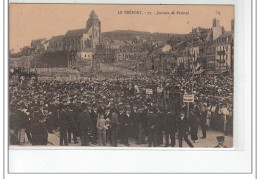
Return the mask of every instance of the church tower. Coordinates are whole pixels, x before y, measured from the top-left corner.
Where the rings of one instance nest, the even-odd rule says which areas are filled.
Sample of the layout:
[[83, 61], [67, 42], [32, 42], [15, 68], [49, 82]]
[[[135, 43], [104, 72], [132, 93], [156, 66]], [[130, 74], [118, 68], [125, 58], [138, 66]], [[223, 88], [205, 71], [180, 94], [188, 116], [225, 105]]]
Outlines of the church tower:
[[213, 40], [212, 38], [213, 41], [222, 35], [224, 31], [222, 26], [220, 25], [220, 21], [215, 18], [214, 17], [212, 24], [212, 28]]
[[86, 31], [90, 34], [92, 35], [90, 37], [91, 41], [91, 48], [96, 48], [96, 45], [100, 44], [101, 34], [101, 23], [96, 14], [94, 10], [92, 10], [91, 14], [90, 12], [89, 18], [86, 23]]

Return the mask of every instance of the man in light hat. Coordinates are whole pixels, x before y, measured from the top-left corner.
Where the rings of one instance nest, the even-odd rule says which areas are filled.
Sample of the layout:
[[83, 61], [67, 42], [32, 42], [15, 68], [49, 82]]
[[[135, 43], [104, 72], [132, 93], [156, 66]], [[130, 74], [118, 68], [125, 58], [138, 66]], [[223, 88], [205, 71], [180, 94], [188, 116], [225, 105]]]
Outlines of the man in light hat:
[[228, 147], [224, 146], [224, 141], [225, 137], [223, 136], [218, 136], [216, 137], [218, 141], [218, 145], [213, 148], [226, 148]]
[[222, 128], [221, 128], [224, 133], [226, 134], [226, 127], [227, 119], [227, 115], [229, 115], [229, 112], [226, 106], [226, 104], [222, 104], [222, 106], [220, 110], [219, 109], [219, 113], [221, 116], [221, 122]]

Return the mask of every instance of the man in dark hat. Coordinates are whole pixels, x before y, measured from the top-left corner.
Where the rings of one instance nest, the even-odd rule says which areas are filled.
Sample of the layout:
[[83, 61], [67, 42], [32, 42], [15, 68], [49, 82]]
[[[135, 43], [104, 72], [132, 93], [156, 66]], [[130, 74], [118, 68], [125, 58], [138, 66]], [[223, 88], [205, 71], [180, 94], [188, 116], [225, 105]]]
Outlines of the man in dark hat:
[[18, 136], [20, 144], [21, 145], [25, 144], [25, 133], [28, 126], [29, 120], [29, 118], [27, 114], [26, 113], [26, 107], [23, 103], [19, 105], [18, 110], [16, 115], [18, 119], [17, 121], [19, 121], [19, 125]]
[[172, 147], [176, 146], [175, 145], [175, 134], [177, 131], [177, 123], [176, 118], [177, 118], [176, 114], [174, 110], [171, 110], [168, 108], [167, 107], [166, 112], [164, 116], [165, 120], [164, 118], [165, 124], [164, 128], [165, 130], [165, 135], [166, 147], [168, 147], [169, 145], [169, 137], [171, 140], [171, 142], [170, 146]]
[[82, 107], [83, 111], [81, 112], [80, 113], [78, 117], [79, 123], [80, 136], [81, 142], [81, 146], [89, 146], [89, 137], [92, 127], [91, 118], [90, 120], [90, 115], [87, 108], [87, 104], [83, 104]]
[[111, 146], [117, 147], [117, 140], [118, 130], [119, 126], [118, 115], [115, 110], [114, 108], [112, 111], [111, 122], [110, 122], [111, 138]]
[[157, 111], [158, 119], [156, 122], [156, 135], [158, 136], [158, 140], [157, 142], [159, 146], [162, 144], [163, 144], [163, 134], [162, 132], [164, 128], [164, 112], [162, 108], [161, 107], [157, 107]]
[[190, 128], [191, 138], [194, 143], [197, 143], [198, 141], [198, 133], [199, 119], [196, 111], [194, 110], [196, 109], [191, 109], [189, 117], [190, 124]]
[[69, 126], [69, 120], [67, 110], [67, 106], [68, 105], [64, 104], [62, 105], [62, 109], [60, 113], [60, 123], [59, 121], [60, 125], [60, 145], [63, 146], [63, 145], [67, 146], [68, 144], [67, 138], [67, 134]]
[[93, 126], [92, 130], [92, 134], [91, 143], [93, 144], [97, 144], [98, 135], [97, 131], [97, 127], [96, 127], [98, 116], [97, 107], [95, 103], [92, 104], [92, 109], [90, 115], [92, 125], [93, 123], [92, 128]]
[[72, 104], [69, 104], [67, 109], [68, 123], [68, 143], [71, 143], [71, 135], [72, 133], [73, 137], [74, 144], [78, 143], [77, 140], [77, 129], [75, 112], [74, 113]]
[[129, 146], [129, 144], [128, 140], [130, 135], [131, 123], [130, 113], [130, 109], [127, 109], [125, 114], [124, 112], [121, 117], [122, 119], [122, 142], [125, 146]]
[[52, 103], [48, 106], [48, 111], [52, 113], [51, 114], [50, 117], [49, 117], [52, 122], [53, 126], [53, 129], [57, 130], [56, 129], [58, 128], [59, 124], [60, 110], [61, 112], [60, 105], [58, 99], [54, 99]]
[[130, 117], [132, 122], [132, 126], [131, 129], [132, 133], [131, 137], [134, 138], [137, 142], [138, 136], [138, 128], [137, 113], [137, 106], [134, 104], [132, 109], [130, 113]]
[[207, 126], [206, 122], [207, 120], [207, 116], [206, 105], [202, 102], [200, 102], [199, 111], [200, 125], [201, 125], [202, 135], [201, 139], [205, 139], [206, 137]]
[[16, 134], [14, 129], [10, 127], [9, 140], [10, 145], [18, 145], [21, 143], [18, 141], [18, 137], [17, 134]]
[[216, 139], [217, 137], [218, 145], [213, 148], [226, 148], [228, 147], [224, 146], [224, 141], [225, 137], [223, 136], [217, 136]]
[[120, 104], [119, 106], [119, 110], [118, 119], [119, 124], [118, 137], [120, 139], [120, 143], [122, 143], [123, 139], [123, 129], [124, 125], [123, 127], [124, 121], [124, 114], [125, 116], [123, 108]]
[[[108, 108], [104, 108], [105, 110], [105, 112], [104, 117], [107, 122], [110, 123], [112, 115], [111, 110], [110, 112], [110, 108], [106, 107]], [[106, 140], [107, 144], [109, 141], [111, 145], [111, 131], [109, 126], [108, 129], [106, 132], [107, 136], [106, 134], [107, 142]]]
[[54, 129], [53, 125], [53, 121], [51, 116], [52, 114], [51, 110], [50, 112], [49, 109], [49, 105], [51, 104], [45, 104], [44, 107], [43, 112], [44, 110], [44, 115], [46, 118], [46, 123], [48, 131], [48, 133], [53, 133], [53, 129]]
[[189, 146], [190, 147], [194, 147], [188, 138], [189, 126], [189, 122], [183, 111], [181, 111], [180, 115], [177, 122], [178, 128], [179, 129], [178, 132], [179, 143], [179, 147], [182, 147], [182, 144], [183, 138], [184, 140]]
[[137, 117], [138, 131], [138, 137], [137, 144], [139, 145], [144, 144], [146, 143], [145, 138], [145, 131], [147, 123], [147, 111], [145, 110], [143, 105], [140, 105], [140, 106], [137, 113]]
[[155, 134], [156, 136], [155, 129], [155, 122], [158, 116], [154, 113], [154, 111], [151, 107], [148, 109], [147, 120], [148, 136], [148, 146], [150, 147], [154, 146], [155, 148], [156, 144], [156, 138]]
[[42, 113], [38, 107], [37, 106], [34, 110], [33, 118], [31, 119], [30, 124], [29, 130], [31, 134], [32, 140], [32, 145], [47, 145], [48, 137], [46, 122], [44, 119], [44, 115], [43, 117]]
[[104, 105], [101, 100], [99, 101], [98, 102], [98, 109], [97, 107], [98, 116], [98, 118], [100, 114], [104, 114], [105, 113], [105, 109]]

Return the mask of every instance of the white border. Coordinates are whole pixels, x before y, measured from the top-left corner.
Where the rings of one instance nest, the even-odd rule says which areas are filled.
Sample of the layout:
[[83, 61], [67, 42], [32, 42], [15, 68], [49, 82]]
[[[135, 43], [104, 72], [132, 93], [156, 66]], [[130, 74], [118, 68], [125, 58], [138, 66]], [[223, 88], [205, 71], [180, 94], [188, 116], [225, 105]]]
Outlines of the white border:
[[[209, 151], [157, 151], [157, 149], [145, 150], [110, 150], [84, 150], [77, 148], [77, 150], [10, 150], [10, 172], [39, 172], [62, 172], [97, 173], [101, 172], [108, 173], [114, 172], [125, 173], [163, 173], [220, 173], [246, 173], [251, 172], [251, 78], [251, 10], [251, 5], [250, 1], [234, 0], [222, 0], [214, 1], [212, 0], [206, 4], [235, 4], [235, 94], [235, 123], [234, 144], [236, 151], [221, 151], [217, 152]], [[159, 3], [164, 4], [185, 4], [194, 3], [194, 1], [132, 1], [126, 3], [134, 3], [145, 4], [143, 3], [155, 4]], [[5, 52], [8, 50], [7, 35], [7, 24], [5, 24]], [[7, 119], [7, 87], [5, 92], [5, 119]], [[7, 164], [7, 135], [5, 135], [5, 164]], [[7, 4], [5, 4], [5, 23], [7, 20]], [[7, 85], [7, 70], [5, 70], [5, 88]], [[5, 55], [5, 64], [4, 68], [7, 69], [7, 52]], [[201, 0], [195, 2], [203, 4], [206, 1]], [[39, 1], [32, 0], [25, 2], [35, 3]], [[9, 2], [21, 2], [21, 0], [13, 0]], [[5, 122], [5, 131], [7, 131], [7, 122]], [[95, 1], [88, 1], [88, 3], [95, 3]], [[112, 1], [115, 3], [123, 3], [118, 1]], [[104, 1], [99, 1], [99, 3], [107, 3]], [[73, 3], [76, 1], [65, 1]], [[84, 1], [77, 1], [76, 2], [81, 3]], [[63, 161], [69, 159], [70, 162]], [[54, 2], [52, 1], [42, 1], [45, 2]], [[7, 167], [4, 171], [7, 172]]]

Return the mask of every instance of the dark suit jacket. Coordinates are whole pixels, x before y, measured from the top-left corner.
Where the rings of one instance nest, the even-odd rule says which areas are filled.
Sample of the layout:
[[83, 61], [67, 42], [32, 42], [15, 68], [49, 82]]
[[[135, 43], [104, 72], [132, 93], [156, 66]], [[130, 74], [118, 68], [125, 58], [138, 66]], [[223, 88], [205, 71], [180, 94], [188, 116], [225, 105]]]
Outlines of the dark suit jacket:
[[155, 125], [157, 118], [156, 120], [157, 116], [157, 115], [153, 113], [149, 113], [148, 111], [147, 118], [147, 126], [148, 130], [154, 130]]
[[119, 126], [118, 115], [115, 113], [113, 113], [111, 119], [110, 126], [111, 124], [111, 129], [117, 129]]
[[124, 113], [120, 116], [121, 120], [121, 125], [123, 128], [127, 128], [130, 127], [131, 123], [130, 115], [129, 117]]
[[29, 122], [29, 118], [28, 117], [26, 113], [25, 115], [25, 113], [21, 111], [17, 111], [17, 116], [19, 120], [18, 119], [20, 126], [19, 125], [20, 129], [25, 129], [27, 126]]
[[39, 122], [38, 120], [34, 120], [31, 125], [30, 127], [30, 131], [32, 135], [32, 145], [47, 145], [48, 134], [47, 131], [46, 123]]
[[199, 119], [196, 113], [191, 114], [193, 113], [191, 113], [189, 117], [190, 124], [191, 126], [195, 126], [199, 125]]
[[98, 113], [95, 113], [93, 109], [90, 114], [91, 121], [93, 125], [92, 127], [95, 128], [95, 127], [97, 123]]
[[137, 110], [135, 113], [134, 110], [132, 110], [130, 114], [131, 121], [133, 125], [137, 125], [138, 121], [137, 120]]
[[72, 111], [68, 110], [70, 111], [67, 111], [68, 124], [68, 128], [70, 129], [74, 129], [76, 126], [76, 120], [74, 111], [70, 110]]
[[190, 127], [189, 122], [187, 118], [185, 116], [183, 120], [180, 119], [180, 116], [179, 119], [177, 123], [179, 131], [179, 133], [185, 133], [189, 131], [189, 125]]
[[64, 110], [63, 109], [60, 113], [60, 117], [59, 122], [61, 128], [64, 129], [68, 129], [69, 127], [69, 119], [68, 112]]
[[78, 118], [79, 120], [79, 126], [81, 131], [87, 131], [92, 128], [92, 123], [90, 118], [90, 114], [86, 111], [87, 112], [83, 111], [79, 114]]
[[168, 132], [172, 131], [176, 131], [177, 127], [176, 117], [177, 119], [175, 112], [173, 111], [169, 112], [168, 112], [164, 115], [165, 121], [165, 125], [164, 129]]

